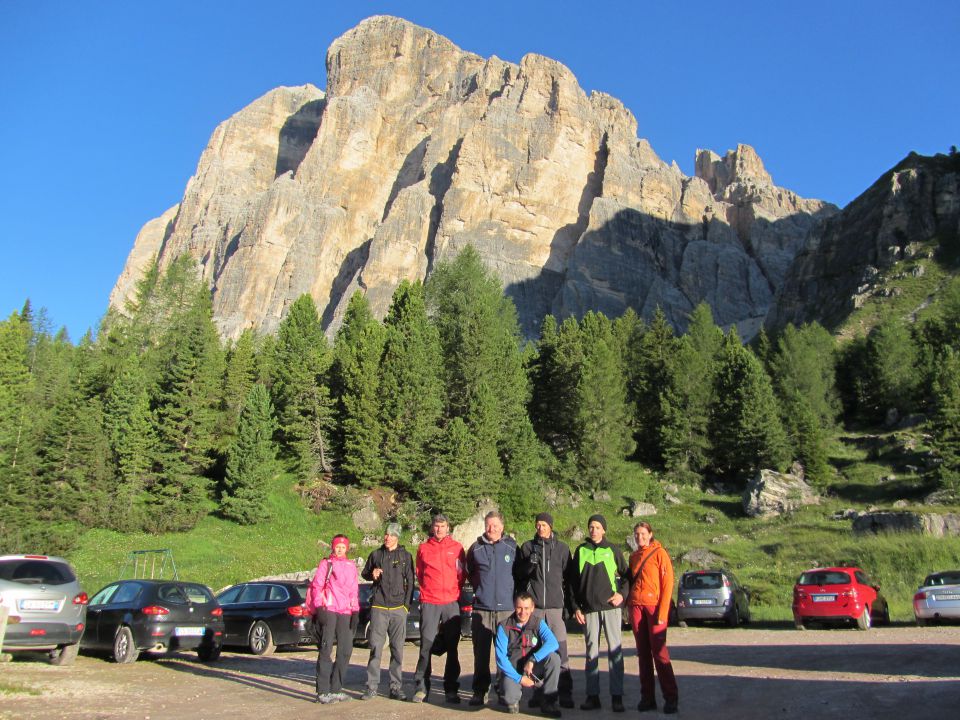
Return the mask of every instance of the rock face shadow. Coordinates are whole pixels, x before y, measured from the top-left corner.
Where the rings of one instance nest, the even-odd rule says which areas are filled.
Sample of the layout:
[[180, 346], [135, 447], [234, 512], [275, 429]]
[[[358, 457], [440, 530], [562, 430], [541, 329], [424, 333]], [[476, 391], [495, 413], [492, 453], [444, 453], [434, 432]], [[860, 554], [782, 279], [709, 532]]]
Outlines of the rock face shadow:
[[279, 138], [279, 145], [274, 178], [290, 171], [295, 174], [314, 140], [320, 127], [326, 102], [323, 98], [305, 104], [287, 119], [280, 131]]

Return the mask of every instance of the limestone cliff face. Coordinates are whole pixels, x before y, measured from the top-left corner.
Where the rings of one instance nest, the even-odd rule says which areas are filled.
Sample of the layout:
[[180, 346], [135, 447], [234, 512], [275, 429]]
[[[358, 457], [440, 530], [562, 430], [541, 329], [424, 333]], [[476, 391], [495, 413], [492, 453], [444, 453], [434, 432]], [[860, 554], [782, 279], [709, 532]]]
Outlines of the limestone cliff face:
[[927, 157], [911, 154], [845, 208], [843, 212], [827, 220], [811, 234], [803, 251], [799, 253], [785, 278], [767, 322], [773, 328], [816, 320], [832, 330], [871, 292], [873, 278], [899, 261], [912, 256], [922, 243], [934, 240], [942, 247], [960, 244], [960, 155]]
[[396, 18], [374, 16], [336, 40], [327, 52], [327, 94], [311, 86], [273, 90], [217, 128], [180, 205], [142, 230], [110, 301], [119, 307], [154, 253], [163, 265], [184, 252], [196, 257], [212, 289], [215, 319], [223, 335], [234, 337], [247, 327], [274, 331], [289, 304], [306, 291], [314, 296], [329, 331], [335, 329], [353, 289], [364, 289], [376, 314], [383, 315], [400, 280], [425, 278], [436, 264], [473, 244], [516, 302], [524, 332], [533, 337], [547, 312], [562, 317], [597, 310], [616, 317], [630, 306], [648, 318], [659, 305], [680, 329], [693, 306], [706, 299], [720, 324], [736, 324], [746, 336], [758, 328], [810, 228], [837, 208], [776, 187], [752, 148], [743, 144], [722, 158], [709, 151], [698, 152], [694, 178], [659, 160], [647, 141], [638, 139], [636, 119], [618, 100], [600, 93], [585, 94], [568, 68], [543, 56], [527, 55], [518, 65], [465, 52], [439, 35]]

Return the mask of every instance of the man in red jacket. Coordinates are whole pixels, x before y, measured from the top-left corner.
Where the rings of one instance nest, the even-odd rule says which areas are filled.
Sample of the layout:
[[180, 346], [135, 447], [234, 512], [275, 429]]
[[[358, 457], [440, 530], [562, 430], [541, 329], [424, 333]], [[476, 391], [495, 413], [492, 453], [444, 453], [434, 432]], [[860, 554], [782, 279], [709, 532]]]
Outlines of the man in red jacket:
[[460, 614], [459, 603], [460, 591], [465, 579], [465, 553], [462, 545], [449, 535], [450, 527], [448, 518], [441, 513], [432, 518], [432, 536], [419, 546], [416, 559], [416, 576], [420, 587], [421, 607], [421, 637], [420, 654], [415, 673], [415, 691], [412, 702], [424, 702], [429, 694], [432, 668], [432, 653], [447, 655], [444, 673], [444, 690], [447, 703], [459, 704], [459, 687], [460, 665], [458, 655], [458, 646], [460, 635]]

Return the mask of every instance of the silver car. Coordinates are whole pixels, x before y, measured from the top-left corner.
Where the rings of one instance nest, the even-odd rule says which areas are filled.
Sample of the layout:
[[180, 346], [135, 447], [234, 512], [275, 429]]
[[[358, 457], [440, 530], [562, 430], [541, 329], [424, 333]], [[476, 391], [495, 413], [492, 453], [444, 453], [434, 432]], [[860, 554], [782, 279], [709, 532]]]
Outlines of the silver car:
[[922, 626], [928, 623], [943, 620], [955, 620], [960, 619], [960, 570], [933, 573], [927, 576], [913, 598], [914, 612], [917, 625]]
[[731, 627], [750, 621], [749, 592], [729, 570], [710, 569], [684, 572], [679, 581], [677, 608], [677, 619], [682, 628], [690, 621], [713, 620], [726, 622]]
[[7, 608], [9, 616], [2, 651], [48, 651], [51, 664], [66, 665], [72, 663], [78, 652], [79, 642], [85, 628], [88, 596], [81, 588], [73, 568], [63, 558], [41, 555], [0, 555], [0, 604]]

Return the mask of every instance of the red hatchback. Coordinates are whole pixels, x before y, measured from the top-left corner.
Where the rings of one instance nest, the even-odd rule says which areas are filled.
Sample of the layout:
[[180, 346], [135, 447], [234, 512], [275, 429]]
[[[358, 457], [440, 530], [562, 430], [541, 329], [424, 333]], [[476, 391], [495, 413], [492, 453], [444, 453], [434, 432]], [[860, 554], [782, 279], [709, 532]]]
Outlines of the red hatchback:
[[797, 629], [803, 629], [809, 621], [831, 622], [852, 621], [862, 630], [867, 630], [873, 622], [889, 624], [889, 609], [886, 601], [880, 593], [879, 588], [859, 567], [830, 567], [808, 570], [801, 575], [794, 588], [792, 609]]

